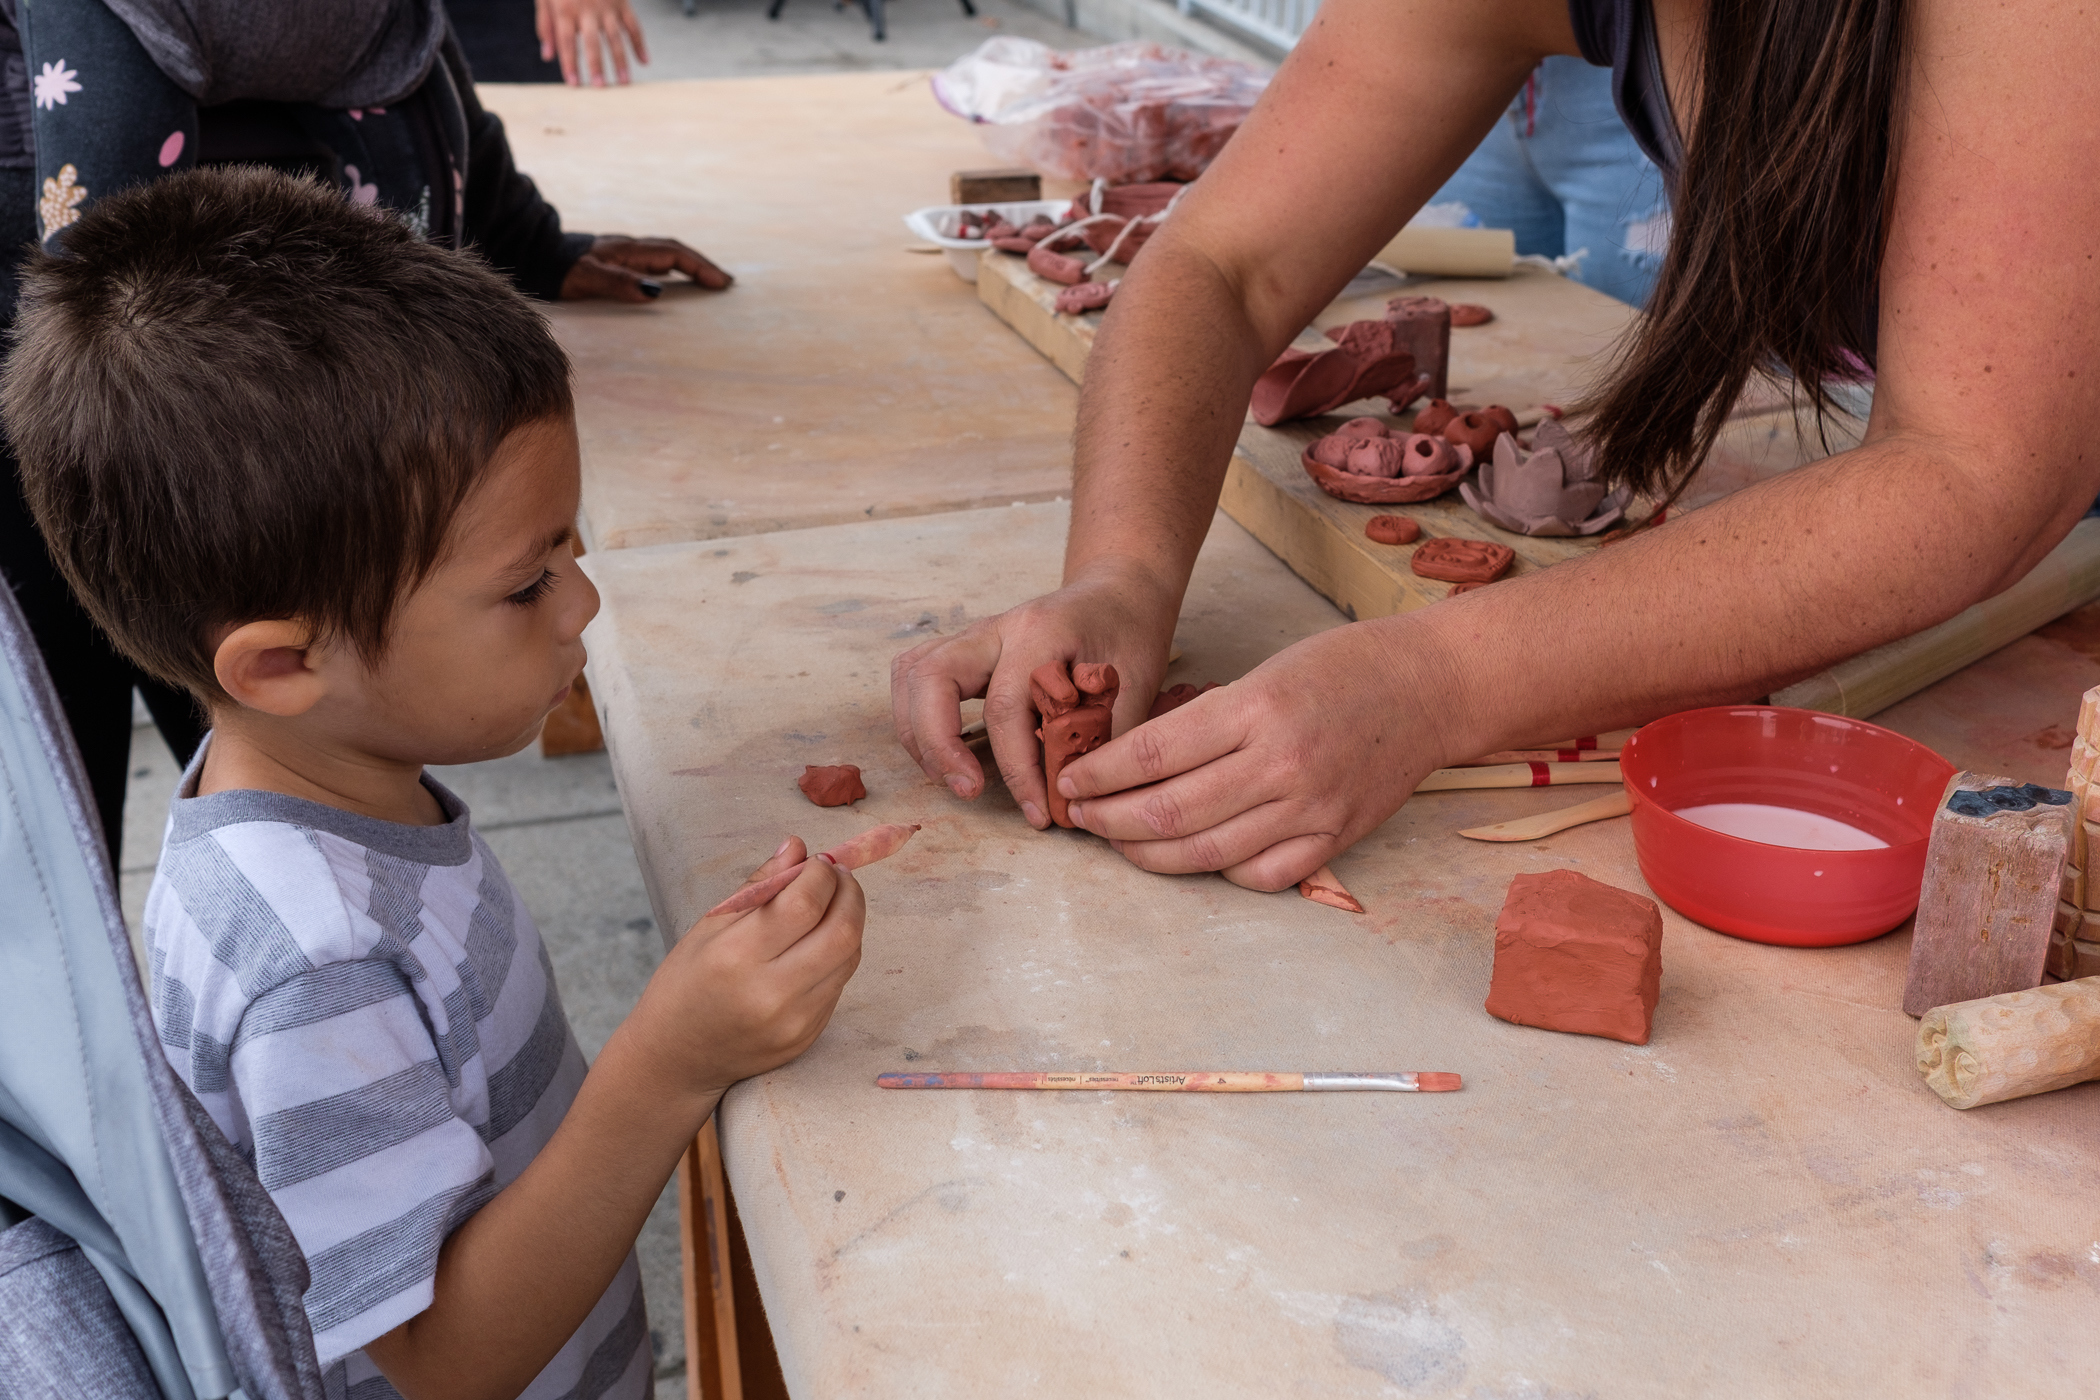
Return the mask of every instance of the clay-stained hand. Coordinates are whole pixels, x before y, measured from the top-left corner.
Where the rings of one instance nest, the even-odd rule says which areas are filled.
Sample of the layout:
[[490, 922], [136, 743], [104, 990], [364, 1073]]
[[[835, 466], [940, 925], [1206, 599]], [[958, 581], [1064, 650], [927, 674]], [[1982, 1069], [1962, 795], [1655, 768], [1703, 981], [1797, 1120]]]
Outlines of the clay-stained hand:
[[601, 298], [640, 304], [653, 300], [661, 294], [665, 276], [680, 272], [705, 289], [722, 290], [732, 285], [733, 277], [696, 251], [676, 239], [600, 234], [582, 258], [567, 273], [559, 291], [562, 300]]
[[[669, 1093], [702, 1096], [782, 1065], [804, 1052], [822, 1032], [859, 960], [866, 905], [861, 888], [849, 871], [818, 859], [766, 904], [744, 913], [701, 919], [679, 940], [656, 971], [622, 1033], [640, 1036]], [[792, 837], [746, 883], [761, 881], [804, 860], [809, 852], [800, 838]]]
[[[565, 84], [580, 85], [587, 70], [589, 85], [605, 86], [605, 57], [609, 54], [617, 84], [630, 83], [627, 49], [631, 45], [635, 59], [646, 65], [649, 61], [643, 30], [628, 0], [536, 0], [535, 29], [540, 41], [542, 61], [559, 61]], [[577, 59], [580, 45], [587, 61], [580, 71]]]
[[931, 779], [967, 799], [981, 795], [985, 785], [984, 767], [960, 738], [960, 702], [981, 696], [995, 763], [1025, 818], [1038, 829], [1050, 824], [1028, 677], [1035, 668], [1050, 662], [1108, 662], [1123, 678], [1113, 726], [1118, 734], [1142, 722], [1164, 674], [1175, 616], [1174, 604], [1159, 595], [1159, 586], [1140, 572], [1102, 565], [1088, 578], [1069, 583], [1060, 590], [974, 624], [956, 636], [936, 638], [898, 656], [892, 663], [893, 718], [898, 739]]
[[1132, 863], [1163, 874], [1218, 870], [1235, 883], [1262, 890], [1284, 890], [1321, 867], [1395, 812], [1425, 774], [1444, 763], [1450, 746], [1439, 722], [1455, 689], [1424, 649], [1399, 642], [1406, 632], [1391, 619], [1336, 628], [1298, 643], [1224, 689], [1209, 692], [1066, 766], [1060, 778], [1076, 824], [1106, 838]]

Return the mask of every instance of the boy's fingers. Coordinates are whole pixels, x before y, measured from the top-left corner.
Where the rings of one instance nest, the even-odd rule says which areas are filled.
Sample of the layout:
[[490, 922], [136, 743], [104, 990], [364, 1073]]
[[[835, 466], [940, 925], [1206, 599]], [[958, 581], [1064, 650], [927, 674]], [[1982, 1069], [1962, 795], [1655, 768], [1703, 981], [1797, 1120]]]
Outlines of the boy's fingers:
[[810, 860], [791, 883], [724, 933], [724, 937], [735, 940], [741, 955], [757, 962], [773, 962], [819, 926], [841, 880], [851, 881], [844, 871], [824, 860]]
[[858, 963], [865, 918], [865, 893], [850, 873], [838, 870], [838, 884], [823, 915], [807, 932], [783, 949], [773, 960], [774, 969], [805, 992], [821, 984], [842, 966], [849, 970]]
[[757, 883], [791, 867], [799, 864], [808, 857], [807, 848], [801, 837], [790, 834], [772, 855], [746, 878], [744, 885]]

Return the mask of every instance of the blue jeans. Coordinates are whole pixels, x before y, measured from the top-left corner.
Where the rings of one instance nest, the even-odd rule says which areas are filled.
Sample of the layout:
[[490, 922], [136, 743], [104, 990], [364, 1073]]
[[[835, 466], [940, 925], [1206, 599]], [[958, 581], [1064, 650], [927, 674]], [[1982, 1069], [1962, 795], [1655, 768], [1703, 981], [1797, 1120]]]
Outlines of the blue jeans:
[[1547, 57], [1495, 128], [1431, 202], [1463, 202], [1485, 227], [1513, 229], [1518, 253], [1557, 257], [1586, 248], [1588, 254], [1572, 277], [1636, 307], [1645, 303], [1660, 267], [1669, 234], [1669, 211], [1660, 172], [1638, 147], [1616, 112], [1610, 92], [1610, 71], [1573, 57]]

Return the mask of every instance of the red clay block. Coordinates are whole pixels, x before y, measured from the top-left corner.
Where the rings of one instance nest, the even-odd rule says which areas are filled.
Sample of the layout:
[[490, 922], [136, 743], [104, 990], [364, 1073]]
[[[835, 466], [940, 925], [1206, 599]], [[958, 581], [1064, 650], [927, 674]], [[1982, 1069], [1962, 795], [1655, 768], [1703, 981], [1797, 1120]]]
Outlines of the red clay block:
[[1515, 876], [1496, 926], [1494, 966], [1485, 1010], [1497, 1017], [1517, 1024], [1646, 1044], [1660, 990], [1662, 921], [1654, 901], [1566, 870]]

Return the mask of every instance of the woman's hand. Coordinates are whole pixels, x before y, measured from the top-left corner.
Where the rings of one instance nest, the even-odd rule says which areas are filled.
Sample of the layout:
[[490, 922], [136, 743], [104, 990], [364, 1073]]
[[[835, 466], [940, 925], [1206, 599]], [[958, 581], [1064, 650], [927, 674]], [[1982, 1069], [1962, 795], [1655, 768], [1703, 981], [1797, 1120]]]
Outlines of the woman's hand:
[[711, 291], [729, 288], [734, 279], [697, 251], [674, 239], [600, 234], [586, 254], [567, 272], [559, 292], [562, 300], [601, 298], [642, 304], [661, 295], [663, 277], [676, 271]]
[[893, 719], [899, 741], [929, 776], [967, 799], [981, 794], [985, 781], [982, 766], [960, 738], [960, 702], [981, 696], [995, 762], [1026, 820], [1039, 829], [1050, 824], [1028, 676], [1036, 668], [1050, 662], [1108, 662], [1117, 668], [1121, 689], [1115, 709], [1115, 729], [1120, 732], [1143, 722], [1164, 675], [1179, 599], [1145, 569], [1099, 560], [1084, 575], [1055, 592], [975, 624], [957, 636], [934, 639], [896, 657], [892, 664]]
[[631, 81], [626, 48], [631, 44], [636, 60], [646, 65], [649, 61], [643, 30], [627, 0], [536, 0], [535, 29], [540, 41], [542, 61], [559, 61], [564, 82], [574, 86], [582, 83], [577, 57], [579, 43], [585, 56], [591, 86], [605, 86], [605, 54], [609, 52], [616, 82], [625, 85]]
[[1440, 649], [1401, 618], [1339, 627], [1298, 642], [1242, 679], [1140, 726], [1065, 767], [1059, 779], [1077, 825], [1110, 839], [1117, 850], [1139, 867], [1164, 874], [1217, 870], [1237, 884], [1264, 890], [1287, 889], [1391, 816], [1426, 773], [1442, 765], [1463, 742], [1447, 722], [1459, 693], [1456, 669], [1442, 662]]

